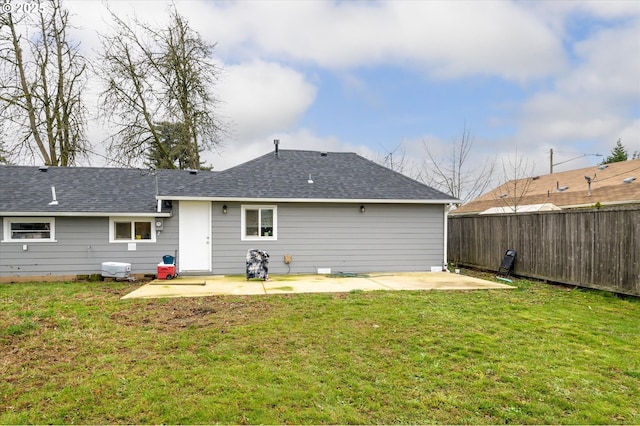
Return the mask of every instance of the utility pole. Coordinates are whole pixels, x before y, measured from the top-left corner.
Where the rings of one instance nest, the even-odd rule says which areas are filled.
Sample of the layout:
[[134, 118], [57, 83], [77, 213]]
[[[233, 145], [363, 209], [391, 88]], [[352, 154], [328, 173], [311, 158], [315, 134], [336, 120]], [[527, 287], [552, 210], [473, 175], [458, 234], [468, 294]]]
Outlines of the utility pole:
[[589, 156], [597, 156], [601, 157], [603, 155], [601, 154], [585, 154], [563, 161], [554, 164], [553, 161], [553, 149], [550, 149], [550, 174], [554, 173], [553, 172], [553, 166], [562, 164], [581, 158]]

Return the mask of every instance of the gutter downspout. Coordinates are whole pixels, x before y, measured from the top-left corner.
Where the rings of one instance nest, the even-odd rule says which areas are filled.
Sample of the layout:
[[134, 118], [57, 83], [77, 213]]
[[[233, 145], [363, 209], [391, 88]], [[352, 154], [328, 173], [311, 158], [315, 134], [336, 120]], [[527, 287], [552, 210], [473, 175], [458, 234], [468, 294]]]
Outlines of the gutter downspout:
[[443, 260], [444, 258], [443, 265], [443, 271], [451, 272], [447, 268], [448, 262], [447, 258], [448, 242], [448, 215], [450, 208], [450, 204], [444, 204], [443, 207], [444, 225], [443, 230], [444, 228], [443, 248], [444, 246]]

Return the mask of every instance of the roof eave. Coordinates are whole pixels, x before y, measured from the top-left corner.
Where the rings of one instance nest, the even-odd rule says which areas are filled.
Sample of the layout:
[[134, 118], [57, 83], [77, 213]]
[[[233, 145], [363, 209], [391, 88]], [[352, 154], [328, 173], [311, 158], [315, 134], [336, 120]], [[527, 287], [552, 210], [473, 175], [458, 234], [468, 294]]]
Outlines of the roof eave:
[[266, 198], [244, 197], [202, 197], [180, 196], [173, 196], [163, 195], [156, 198], [159, 200], [185, 201], [205, 201], [236, 202], [274, 203], [365, 203], [374, 204], [372, 203], [385, 204], [452, 204], [460, 201], [456, 199], [449, 199], [445, 200], [439, 199], [373, 199], [369, 198], [355, 199], [310, 198], [281, 198], [277, 197], [273, 198], [265, 197]]
[[[636, 204], [640, 204], [640, 200], [623, 200], [621, 201], [610, 201], [600, 202], [600, 205], [605, 206], [632, 205]], [[581, 203], [579, 204], [565, 204], [567, 205], [557, 204], [556, 206], [563, 210], [569, 209], [592, 208], [595, 203]], [[477, 215], [481, 214], [485, 210], [472, 210], [460, 211], [457, 209], [452, 211], [448, 214], [461, 216], [464, 215]], [[504, 213], [507, 214], [513, 214], [511, 213]], [[518, 213], [524, 213], [523, 211]], [[530, 211], [525, 213], [531, 213]]]
[[173, 213], [167, 212], [160, 213], [156, 212], [56, 212], [50, 211], [28, 212], [20, 211], [14, 212], [0, 211], [0, 217], [43, 217], [41, 216], [54, 217], [171, 217]]
[[[640, 200], [623, 200], [619, 201], [599, 201], [599, 205], [603, 206], [630, 205], [635, 204], [640, 204]], [[569, 209], [580, 208], [593, 207], [595, 203], [581, 203], [583, 204], [562, 205], [558, 205], [563, 209]]]

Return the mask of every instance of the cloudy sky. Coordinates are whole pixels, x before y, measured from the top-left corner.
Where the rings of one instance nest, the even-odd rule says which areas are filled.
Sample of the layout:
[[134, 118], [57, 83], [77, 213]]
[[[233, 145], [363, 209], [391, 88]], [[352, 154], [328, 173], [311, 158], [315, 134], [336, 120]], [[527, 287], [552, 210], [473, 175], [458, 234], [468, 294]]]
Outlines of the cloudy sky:
[[[215, 91], [221, 102], [219, 112], [230, 124], [230, 133], [219, 152], [205, 154], [208, 163], [218, 171], [273, 150], [273, 139], [279, 139], [281, 148], [356, 152], [375, 160], [393, 151], [419, 163], [425, 158], [425, 144], [435, 156], [443, 156], [466, 125], [474, 141], [472, 161], [479, 164], [492, 157], [505, 162], [518, 156], [534, 167], [533, 174], [549, 173], [549, 150], [554, 149], [554, 162], [562, 162], [587, 154], [609, 154], [619, 138], [630, 154], [640, 149], [640, 1], [389, 1], [175, 1], [176, 8], [206, 40], [217, 43], [214, 60], [225, 69]], [[108, 17], [102, 2], [71, 0], [65, 2], [74, 15], [72, 23], [80, 28], [74, 34], [89, 57], [98, 46], [96, 31], [104, 31]], [[121, 16], [131, 15], [155, 25], [166, 22], [168, 1], [112, 1], [108, 4]], [[555, 166], [558, 171], [598, 164], [603, 158], [589, 155]], [[97, 125], [92, 126], [93, 144], [98, 144], [103, 132]]]

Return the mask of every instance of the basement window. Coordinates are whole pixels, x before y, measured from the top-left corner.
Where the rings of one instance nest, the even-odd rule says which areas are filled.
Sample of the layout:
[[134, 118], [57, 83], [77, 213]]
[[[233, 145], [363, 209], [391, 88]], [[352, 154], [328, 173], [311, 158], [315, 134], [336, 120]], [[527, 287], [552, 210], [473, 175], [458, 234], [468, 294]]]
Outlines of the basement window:
[[241, 240], [245, 241], [256, 240], [277, 240], [277, 206], [253, 206], [243, 205], [241, 208]]
[[3, 242], [56, 242], [55, 237], [55, 218], [43, 218], [39, 217], [29, 218], [20, 218], [6, 217], [3, 222]]
[[109, 241], [112, 243], [127, 242], [156, 242], [156, 233], [153, 218], [135, 218], [111, 217], [109, 223]]

